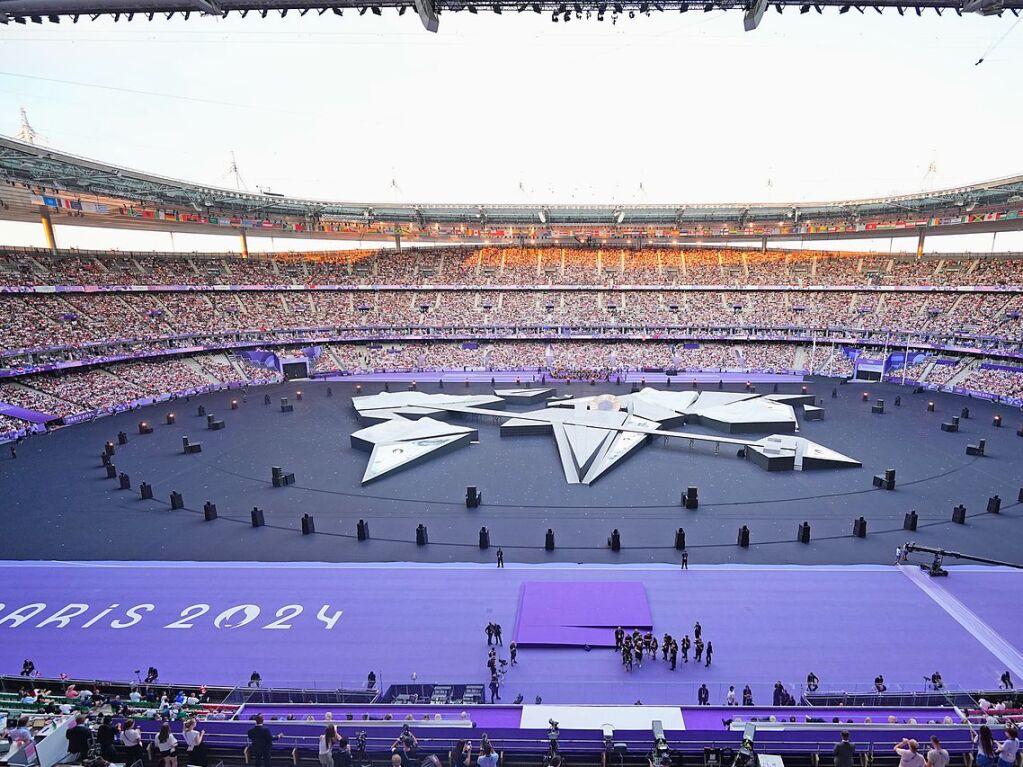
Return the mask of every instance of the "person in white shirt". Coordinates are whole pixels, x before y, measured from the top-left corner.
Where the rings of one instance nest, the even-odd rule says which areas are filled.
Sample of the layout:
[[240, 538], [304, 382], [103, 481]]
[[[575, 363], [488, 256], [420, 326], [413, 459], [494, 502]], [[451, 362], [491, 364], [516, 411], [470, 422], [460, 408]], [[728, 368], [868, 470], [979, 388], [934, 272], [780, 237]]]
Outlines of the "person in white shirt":
[[141, 693], [136, 689], [132, 689], [129, 695], [129, 700], [136, 703], [141, 701], [142, 699]]
[[195, 706], [199, 704], [199, 699], [194, 693], [190, 693], [188, 697], [185, 700], [185, 704], [189, 706]]
[[197, 765], [200, 767], [206, 767], [206, 747], [203, 743], [205, 731], [200, 731], [196, 729], [196, 720], [191, 718], [184, 722], [183, 731], [183, 738], [185, 742], [187, 755], [186, 758], [188, 765]]
[[918, 753], [918, 744], [916, 740], [903, 738], [902, 741], [894, 746], [894, 751], [899, 755], [900, 759], [899, 767], [924, 767], [925, 761], [924, 756]]
[[120, 740], [126, 751], [125, 763], [129, 767], [136, 762], [142, 762], [144, 758], [144, 751], [141, 744], [142, 740], [142, 735], [141, 730], [137, 728], [134, 719], [127, 719], [120, 727]]
[[335, 724], [327, 724], [324, 731], [319, 738], [318, 758], [322, 767], [333, 767], [333, 749], [338, 740]]
[[940, 740], [935, 735], [930, 738], [931, 748], [928, 752], [926, 759], [928, 767], [946, 767], [949, 763], [950, 759], [948, 751], [941, 746]]
[[154, 744], [160, 755], [160, 761], [161, 767], [177, 767], [177, 763], [176, 750], [178, 745], [178, 741], [170, 731], [170, 724], [165, 722], [162, 726], [154, 741]]
[[729, 686], [726, 697], [726, 703], [728, 706], [732, 706], [736, 705], [736, 696], [734, 686]]
[[1013, 724], [1007, 724], [1005, 729], [1006, 739], [997, 746], [998, 763], [999, 767], [1013, 767], [1019, 749], [1018, 730]]

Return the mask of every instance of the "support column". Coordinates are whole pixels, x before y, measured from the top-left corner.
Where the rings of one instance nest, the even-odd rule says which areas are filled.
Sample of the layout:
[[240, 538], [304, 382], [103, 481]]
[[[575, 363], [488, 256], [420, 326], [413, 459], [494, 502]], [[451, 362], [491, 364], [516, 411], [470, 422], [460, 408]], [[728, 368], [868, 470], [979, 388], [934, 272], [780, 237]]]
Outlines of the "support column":
[[926, 234], [925, 229], [921, 229], [918, 235], [918, 240], [916, 254], [918, 259], [921, 258], [924, 252], [925, 234]]
[[241, 253], [243, 258], [249, 258], [249, 252], [247, 242], [247, 238], [246, 233], [244, 229], [239, 229], [239, 236], [241, 248]]
[[55, 253], [57, 248], [54, 231], [50, 215], [49, 210], [44, 207], [40, 213], [42, 226], [46, 237], [47, 245], [51, 253]]
[[767, 248], [767, 236], [762, 234], [761, 241], [761, 252], [766, 254]]

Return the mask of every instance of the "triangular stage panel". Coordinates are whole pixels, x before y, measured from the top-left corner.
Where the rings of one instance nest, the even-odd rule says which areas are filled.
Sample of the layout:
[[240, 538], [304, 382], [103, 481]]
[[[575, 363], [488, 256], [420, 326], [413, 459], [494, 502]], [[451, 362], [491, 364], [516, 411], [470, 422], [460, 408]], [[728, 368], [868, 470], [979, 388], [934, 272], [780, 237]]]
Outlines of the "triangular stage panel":
[[442, 453], [460, 446], [469, 444], [472, 436], [467, 433], [425, 438], [417, 440], [375, 444], [362, 480], [364, 485], [387, 475], [401, 468], [405, 468]]

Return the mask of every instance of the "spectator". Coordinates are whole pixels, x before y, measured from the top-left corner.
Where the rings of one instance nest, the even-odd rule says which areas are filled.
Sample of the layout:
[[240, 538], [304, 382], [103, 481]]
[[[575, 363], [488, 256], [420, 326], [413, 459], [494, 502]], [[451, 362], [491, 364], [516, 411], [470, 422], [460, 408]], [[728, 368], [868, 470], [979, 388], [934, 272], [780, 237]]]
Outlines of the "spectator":
[[154, 744], [159, 754], [161, 767], [177, 767], [177, 760], [176, 751], [178, 744], [177, 740], [170, 730], [170, 726], [169, 722], [164, 722], [161, 727], [154, 741]]
[[925, 761], [923, 756], [918, 753], [918, 744], [916, 740], [903, 738], [899, 743], [895, 745], [894, 750], [900, 757], [899, 767], [924, 767]]
[[999, 767], [1014, 767], [1019, 748], [1018, 731], [1014, 724], [1008, 723], [1005, 729], [1006, 739], [997, 746], [998, 763]]
[[120, 739], [122, 744], [125, 748], [125, 760], [127, 767], [130, 767], [137, 762], [143, 762], [144, 752], [141, 744], [142, 736], [141, 730], [137, 727], [134, 719], [128, 718], [120, 727]]
[[319, 737], [318, 757], [322, 767], [333, 767], [334, 763], [333, 751], [338, 740], [338, 735], [334, 724], [327, 724], [324, 731]]
[[992, 767], [996, 759], [997, 753], [997, 749], [990, 728], [986, 725], [981, 725], [976, 732], [971, 730], [971, 738], [977, 749], [975, 761], [978, 767]]
[[88, 725], [86, 716], [81, 714], [76, 717], [74, 724], [65, 733], [68, 744], [68, 752], [74, 756], [78, 761], [83, 761], [87, 758], [92, 745], [93, 737]]
[[850, 732], [844, 729], [841, 733], [841, 741], [835, 745], [833, 750], [835, 767], [853, 767], [856, 754], [856, 746], [850, 742]]
[[931, 736], [930, 741], [931, 747], [927, 753], [926, 760], [928, 767], [947, 767], [950, 760], [948, 751], [942, 747], [940, 741], [937, 736]]

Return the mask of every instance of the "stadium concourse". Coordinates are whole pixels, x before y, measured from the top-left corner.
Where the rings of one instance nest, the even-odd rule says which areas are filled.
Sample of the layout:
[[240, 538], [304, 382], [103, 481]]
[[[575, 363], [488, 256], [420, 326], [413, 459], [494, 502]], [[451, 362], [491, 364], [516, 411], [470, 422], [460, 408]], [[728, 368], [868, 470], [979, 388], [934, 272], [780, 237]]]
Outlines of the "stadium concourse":
[[[0, 659], [3, 710], [60, 721], [61, 708], [141, 719], [147, 743], [162, 723], [195, 714], [210, 738], [202, 757], [240, 762], [252, 715], [267, 719], [281, 759], [312, 761], [323, 727], [332, 722], [369, 762], [404, 751], [401, 724], [413, 726], [420, 758], [486, 732], [507, 762], [531, 763], [551, 747], [583, 763], [644, 758], [660, 735], [680, 759], [740, 746], [744, 724], [758, 724], [758, 744], [800, 765], [830, 750], [841, 728], [881, 761], [899, 738], [940, 736], [956, 759], [971, 752], [970, 725], [989, 723], [1001, 740], [1020, 702], [1006, 684], [1023, 676], [1018, 569], [946, 564], [947, 579], [929, 577], [930, 557], [904, 544], [1013, 562], [1020, 558], [1023, 261], [970, 255], [912, 258], [837, 253], [665, 248], [550, 247], [477, 246], [248, 259], [206, 255], [6, 251], [0, 264], [0, 429], [8, 441], [0, 466], [4, 519]], [[363, 397], [408, 394], [427, 397], [382, 407], [385, 432], [417, 423], [457, 441], [366, 483], [370, 418]], [[658, 654], [626, 667], [614, 629], [697, 640], [702, 656]], [[755, 444], [782, 430], [849, 460], [814, 468], [809, 447], [783, 472]], [[617, 461], [593, 485], [569, 481], [567, 454], [582, 472], [601, 447]], [[537, 409], [565, 422], [512, 437], [502, 422], [535, 418]], [[775, 419], [734, 429], [737, 402]], [[439, 445], [421, 434], [393, 453]], [[491, 663], [486, 629], [504, 627]], [[634, 440], [620, 450], [611, 440], [631, 429]], [[565, 398], [596, 398], [564, 413]], [[470, 485], [482, 491], [482, 504], [466, 503]], [[700, 502], [682, 504], [690, 486]]]

